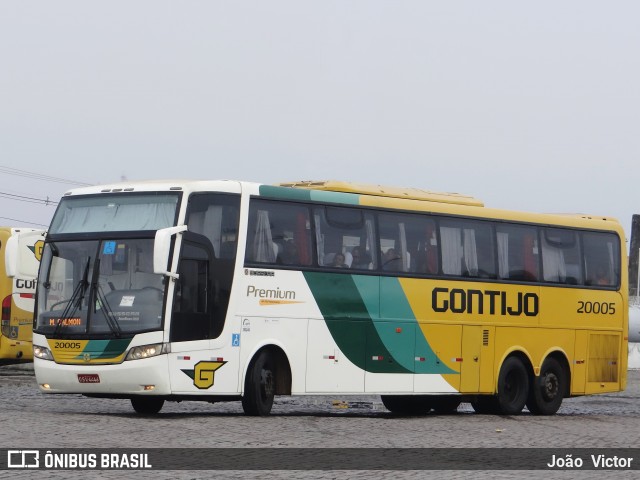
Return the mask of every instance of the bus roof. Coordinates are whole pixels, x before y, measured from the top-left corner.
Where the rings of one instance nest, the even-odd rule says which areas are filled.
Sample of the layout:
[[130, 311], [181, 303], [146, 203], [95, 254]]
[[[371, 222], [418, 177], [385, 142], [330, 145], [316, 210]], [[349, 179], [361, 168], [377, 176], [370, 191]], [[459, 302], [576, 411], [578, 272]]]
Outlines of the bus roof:
[[[601, 228], [622, 231], [617, 219], [604, 216], [579, 213], [537, 213], [487, 208], [482, 201], [470, 196], [456, 193], [440, 193], [414, 188], [406, 188], [354, 183], [331, 180], [324, 181], [312, 181], [282, 182], [276, 186], [307, 190], [347, 193], [369, 197], [369, 201], [359, 203], [372, 206], [383, 206], [387, 208], [401, 208], [410, 204], [404, 204], [402, 200], [425, 202], [424, 209], [435, 212], [446, 212], [461, 215], [481, 215], [482, 217], [517, 221], [522, 221], [588, 228]], [[413, 203], [411, 209], [416, 208], [422, 210], [418, 203]]]
[[277, 186], [339, 192], [407, 199], [480, 207], [485, 206], [482, 201], [467, 195], [456, 193], [446, 193], [434, 192], [416, 188], [393, 187], [387, 186], [356, 183], [345, 182], [333, 180], [328, 180], [324, 181], [307, 181], [287, 182], [279, 183]]

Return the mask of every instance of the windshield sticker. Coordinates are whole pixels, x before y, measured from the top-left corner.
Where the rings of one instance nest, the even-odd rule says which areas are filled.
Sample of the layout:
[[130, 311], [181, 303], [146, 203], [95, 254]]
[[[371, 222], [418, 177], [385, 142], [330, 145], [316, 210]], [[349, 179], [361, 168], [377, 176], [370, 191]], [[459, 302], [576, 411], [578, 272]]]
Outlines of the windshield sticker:
[[103, 251], [103, 255], [112, 255], [115, 253], [116, 247], [116, 242], [114, 241], [105, 241], [104, 244]]
[[123, 296], [119, 305], [119, 306], [124, 307], [129, 307], [133, 306], [134, 300], [135, 300], [135, 296]]

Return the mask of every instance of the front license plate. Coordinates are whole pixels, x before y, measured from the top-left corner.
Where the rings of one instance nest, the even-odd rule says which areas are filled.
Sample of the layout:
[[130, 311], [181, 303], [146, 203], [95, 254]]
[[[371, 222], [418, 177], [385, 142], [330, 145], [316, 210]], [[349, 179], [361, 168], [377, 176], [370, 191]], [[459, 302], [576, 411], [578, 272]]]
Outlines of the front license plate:
[[100, 379], [98, 374], [79, 374], [77, 375], [79, 383], [100, 383]]

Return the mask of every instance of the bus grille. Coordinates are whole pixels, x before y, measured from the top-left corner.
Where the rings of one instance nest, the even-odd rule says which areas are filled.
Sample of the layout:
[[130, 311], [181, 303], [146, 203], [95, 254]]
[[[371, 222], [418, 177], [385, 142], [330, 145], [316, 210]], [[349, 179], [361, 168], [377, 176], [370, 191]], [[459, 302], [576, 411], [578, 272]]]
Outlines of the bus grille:
[[590, 335], [589, 348], [588, 382], [618, 382], [618, 365], [620, 338], [618, 335], [594, 334]]

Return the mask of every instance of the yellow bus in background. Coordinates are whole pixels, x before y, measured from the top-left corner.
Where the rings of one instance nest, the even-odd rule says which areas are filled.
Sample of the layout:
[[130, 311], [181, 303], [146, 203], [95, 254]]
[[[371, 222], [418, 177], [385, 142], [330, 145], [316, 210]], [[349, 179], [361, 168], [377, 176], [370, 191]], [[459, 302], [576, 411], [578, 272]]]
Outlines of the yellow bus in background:
[[[0, 227], [0, 299], [2, 307], [0, 325], [0, 365], [25, 362], [29, 362], [33, 360], [32, 345], [33, 314], [35, 303], [36, 280], [39, 266], [39, 261], [44, 241], [41, 231], [27, 228]], [[16, 244], [16, 250], [7, 247], [11, 238], [17, 239], [18, 234], [32, 233], [32, 235], [24, 235], [23, 239]], [[14, 255], [20, 255], [21, 272], [12, 272], [10, 265], [15, 262]]]

